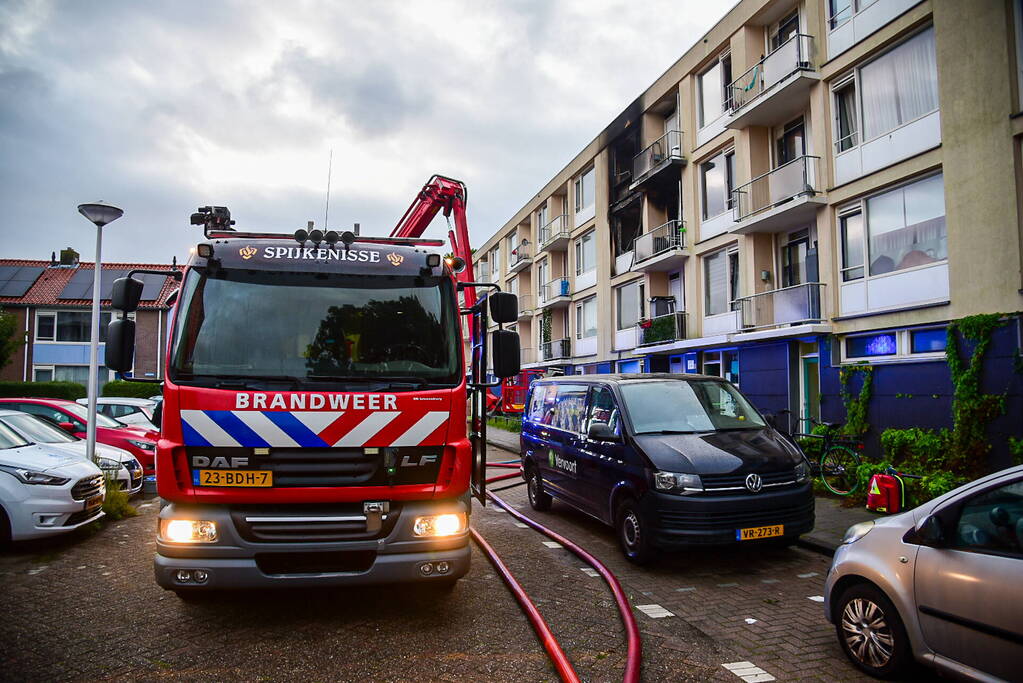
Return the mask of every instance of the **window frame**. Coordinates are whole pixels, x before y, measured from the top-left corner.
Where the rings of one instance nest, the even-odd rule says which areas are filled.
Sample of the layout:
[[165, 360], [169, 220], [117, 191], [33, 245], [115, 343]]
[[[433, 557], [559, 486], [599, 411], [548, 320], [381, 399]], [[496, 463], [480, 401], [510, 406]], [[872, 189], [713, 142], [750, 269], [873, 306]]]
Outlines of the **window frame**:
[[[918, 332], [943, 329], [947, 330], [947, 325], [938, 325], [923, 325], [914, 327], [881, 329], [847, 334], [841, 336], [836, 339], [838, 350], [839, 365], [902, 363], [909, 362], [930, 362], [944, 360], [946, 356], [946, 350], [912, 353], [912, 334]], [[874, 356], [848, 356], [846, 340], [854, 338], [877, 336], [882, 334], [894, 334], [896, 341], [896, 353]]]
[[584, 328], [586, 308], [587, 305], [592, 305], [596, 309], [597, 304], [596, 299], [596, 295], [592, 295], [575, 303], [575, 338], [578, 340], [596, 338], [599, 332], [599, 310], [594, 310], [594, 315], [596, 322], [593, 329], [593, 334], [587, 335]]
[[[644, 319], [645, 313], [645, 280], [641, 277], [622, 284], [613, 288], [615, 316], [615, 327], [616, 331], [624, 331], [637, 327], [640, 321]], [[622, 327], [622, 315], [621, 292], [630, 286], [638, 286], [638, 302], [639, 310], [637, 316], [636, 324]]]
[[[703, 129], [717, 121], [730, 110], [731, 95], [729, 89], [732, 82], [731, 59], [730, 49], [726, 48], [721, 52], [701, 71], [696, 75], [697, 103], [697, 129]], [[719, 68], [721, 110], [716, 117], [710, 120], [704, 120], [704, 85], [703, 78], [715, 68]], [[728, 63], [728, 80], [726, 83], [724, 63]]]
[[[575, 274], [578, 276], [596, 269], [597, 265], [596, 260], [595, 229], [588, 231], [574, 240], [575, 270]], [[586, 244], [592, 244], [592, 254], [593, 262], [589, 268], [583, 269], [581, 256], [584, 254]]]
[[[739, 249], [738, 244], [732, 244], [700, 256], [703, 263], [703, 288], [704, 292], [703, 313], [705, 317], [727, 314], [734, 311], [734, 303], [740, 296], [737, 290], [741, 289], [741, 264], [739, 260]], [[716, 313], [709, 313], [710, 303], [709, 297], [711, 292], [707, 266], [709, 260], [718, 257], [725, 258], [725, 278], [726, 310]], [[736, 267], [733, 272], [732, 261], [733, 256], [737, 259]]]
[[958, 541], [960, 524], [962, 523], [963, 514], [970, 505], [980, 498], [1007, 487], [1023, 485], [1023, 479], [1017, 477], [999, 482], [993, 482], [982, 489], [970, 492], [967, 496], [937, 510], [936, 514], [939, 519], [946, 515], [950, 518], [946, 528], [950, 533], [951, 540], [948, 546], [949, 550], [987, 556], [1003, 558], [1018, 561], [1023, 561], [1023, 549], [1019, 552], [1005, 551], [993, 548], [961, 544]]
[[[578, 214], [583, 212], [591, 207], [595, 206], [595, 193], [596, 187], [595, 170], [595, 166], [590, 166], [589, 168], [579, 173], [573, 180], [573, 197], [574, 213]], [[592, 185], [592, 197], [586, 197], [585, 188], [585, 180], [592, 174], [593, 178]], [[588, 199], [588, 203], [580, 203], [587, 201]]]
[[[80, 341], [59, 341], [60, 315], [73, 313], [89, 315], [91, 326], [91, 311], [86, 309], [49, 309], [40, 311], [36, 310], [33, 331], [33, 342], [60, 345], [76, 345], [89, 344], [91, 340], [87, 338]], [[101, 336], [100, 344], [105, 344], [106, 340], [102, 338], [110, 321], [116, 319], [118, 311], [110, 310], [101, 310], [100, 330]], [[39, 333], [39, 323], [43, 317], [53, 321], [53, 337], [41, 337]], [[124, 316], [131, 320], [136, 320], [136, 312], [131, 312]], [[109, 316], [106, 323], [102, 322], [105, 316]]]
[[[720, 152], [706, 159], [699, 164], [699, 185], [701, 209], [701, 220], [705, 222], [719, 217], [734, 209], [735, 173], [735, 147], [727, 147]], [[725, 194], [723, 211], [712, 215], [708, 215], [707, 206], [707, 190], [705, 166], [720, 158], [724, 175], [724, 188]]]

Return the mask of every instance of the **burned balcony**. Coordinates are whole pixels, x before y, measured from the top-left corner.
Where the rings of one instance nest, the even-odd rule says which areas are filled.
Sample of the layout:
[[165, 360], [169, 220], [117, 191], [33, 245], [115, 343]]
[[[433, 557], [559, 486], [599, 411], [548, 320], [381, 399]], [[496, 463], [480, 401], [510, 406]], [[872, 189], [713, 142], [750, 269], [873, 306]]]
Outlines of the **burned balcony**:
[[783, 124], [806, 109], [811, 88], [820, 78], [815, 66], [815, 44], [812, 36], [804, 34], [795, 34], [728, 86], [730, 118], [726, 124], [728, 128], [739, 129], [754, 126], [770, 126]]
[[819, 206], [826, 204], [826, 200], [820, 193], [818, 164], [819, 157], [804, 155], [757, 177], [733, 191], [733, 208], [735, 224], [731, 232], [743, 234], [758, 232], [776, 232], [790, 229], [794, 225], [813, 220]]
[[519, 244], [511, 253], [509, 257], [509, 272], [516, 273], [528, 267], [532, 262], [531, 245], [527, 242], [523, 241], [523, 243]]
[[633, 270], [645, 272], [674, 270], [680, 267], [686, 256], [685, 234], [686, 230], [684, 221], [672, 220], [647, 232], [635, 239]]
[[518, 320], [525, 320], [529, 319], [534, 315], [535, 309], [534, 297], [530, 294], [518, 295], [519, 310], [518, 315]]
[[796, 325], [821, 323], [826, 320], [822, 307], [824, 299], [824, 283], [804, 283], [737, 299], [734, 303], [738, 309], [742, 328], [748, 331]]
[[570, 339], [559, 339], [548, 342], [544, 342], [540, 344], [541, 361], [547, 361], [570, 358], [571, 354], [570, 349]]
[[639, 326], [640, 337], [639, 346], [645, 346], [670, 343], [686, 339], [686, 314], [682, 312], [675, 312], [640, 321]]
[[570, 241], [570, 227], [567, 215], [563, 214], [556, 217], [544, 226], [540, 227], [539, 232], [540, 250], [553, 251], [565, 251]]
[[[632, 182], [629, 189], [634, 191], [644, 189], [664, 172], [672, 168], [676, 169], [686, 163], [683, 153], [682, 144], [683, 140], [681, 131], [672, 130], [667, 132], [661, 137], [633, 158]], [[675, 181], [678, 177], [676, 172]]]
[[562, 277], [546, 283], [542, 286], [539, 305], [541, 309], [549, 307], [565, 307], [569, 305], [570, 301], [570, 286], [568, 278]]

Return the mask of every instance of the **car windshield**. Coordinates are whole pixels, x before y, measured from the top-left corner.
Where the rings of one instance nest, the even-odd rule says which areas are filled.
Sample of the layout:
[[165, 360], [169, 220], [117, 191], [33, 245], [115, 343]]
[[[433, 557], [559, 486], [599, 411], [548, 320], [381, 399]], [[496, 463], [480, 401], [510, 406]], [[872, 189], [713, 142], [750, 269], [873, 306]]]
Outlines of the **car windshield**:
[[448, 277], [425, 277], [229, 270], [219, 269], [208, 273], [192, 269], [183, 288], [172, 353], [171, 378], [178, 382], [204, 383], [230, 381], [289, 381], [300, 384], [357, 383], [456, 386], [461, 380], [460, 338], [454, 289]]
[[766, 426], [761, 417], [736, 388], [727, 382], [711, 380], [669, 380], [667, 381], [631, 382], [621, 384], [621, 392], [636, 433], [691, 433], [733, 429], [759, 429]]
[[[63, 408], [72, 413], [82, 421], [87, 423], [88, 415], [87, 407], [76, 403], [69, 403], [62, 406]], [[111, 418], [97, 411], [96, 416], [96, 425], [108, 428], [122, 428], [124, 425]]]
[[23, 414], [0, 417], [0, 421], [20, 434], [29, 441], [37, 443], [66, 443], [79, 441], [76, 437], [38, 417], [30, 414]]
[[0, 450], [28, 445], [29, 442], [5, 424], [0, 421]]

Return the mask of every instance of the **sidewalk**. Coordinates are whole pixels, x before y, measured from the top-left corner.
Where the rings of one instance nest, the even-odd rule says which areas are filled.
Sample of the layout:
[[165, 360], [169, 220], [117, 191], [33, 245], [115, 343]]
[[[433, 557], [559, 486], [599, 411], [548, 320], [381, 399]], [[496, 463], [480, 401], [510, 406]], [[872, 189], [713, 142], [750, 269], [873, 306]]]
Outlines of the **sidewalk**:
[[[816, 515], [815, 529], [800, 537], [796, 544], [827, 555], [832, 555], [841, 542], [846, 530], [851, 526], [860, 522], [875, 519], [877, 516], [861, 507], [842, 507], [842, 500], [817, 496], [815, 505]], [[487, 425], [487, 440], [490, 445], [517, 454], [519, 450], [519, 434]], [[504, 458], [502, 453], [502, 459], [512, 459], [512, 454]]]

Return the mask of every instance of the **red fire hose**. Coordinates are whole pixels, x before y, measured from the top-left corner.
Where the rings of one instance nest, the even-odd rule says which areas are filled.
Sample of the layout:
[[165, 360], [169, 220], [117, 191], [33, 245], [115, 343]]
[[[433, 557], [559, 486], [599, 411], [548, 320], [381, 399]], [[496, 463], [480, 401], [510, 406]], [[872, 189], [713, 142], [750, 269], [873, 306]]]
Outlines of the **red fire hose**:
[[[499, 497], [488, 491], [487, 496], [514, 517], [551, 538], [575, 554], [601, 574], [614, 596], [627, 637], [627, 653], [623, 682], [628, 683], [638, 683], [642, 658], [640, 634], [630, 604], [617, 578], [602, 562], [570, 540], [518, 512]], [[526, 613], [563, 680], [574, 681], [579, 680], [570, 664], [534, 605], [491, 548], [475, 530], [470, 530], [473, 536], [507, 584]], [[486, 479], [488, 483], [521, 476], [521, 466], [519, 471]], [[508, 467], [506, 463], [488, 463], [488, 466]], [[559, 658], [564, 658], [563, 664]]]

